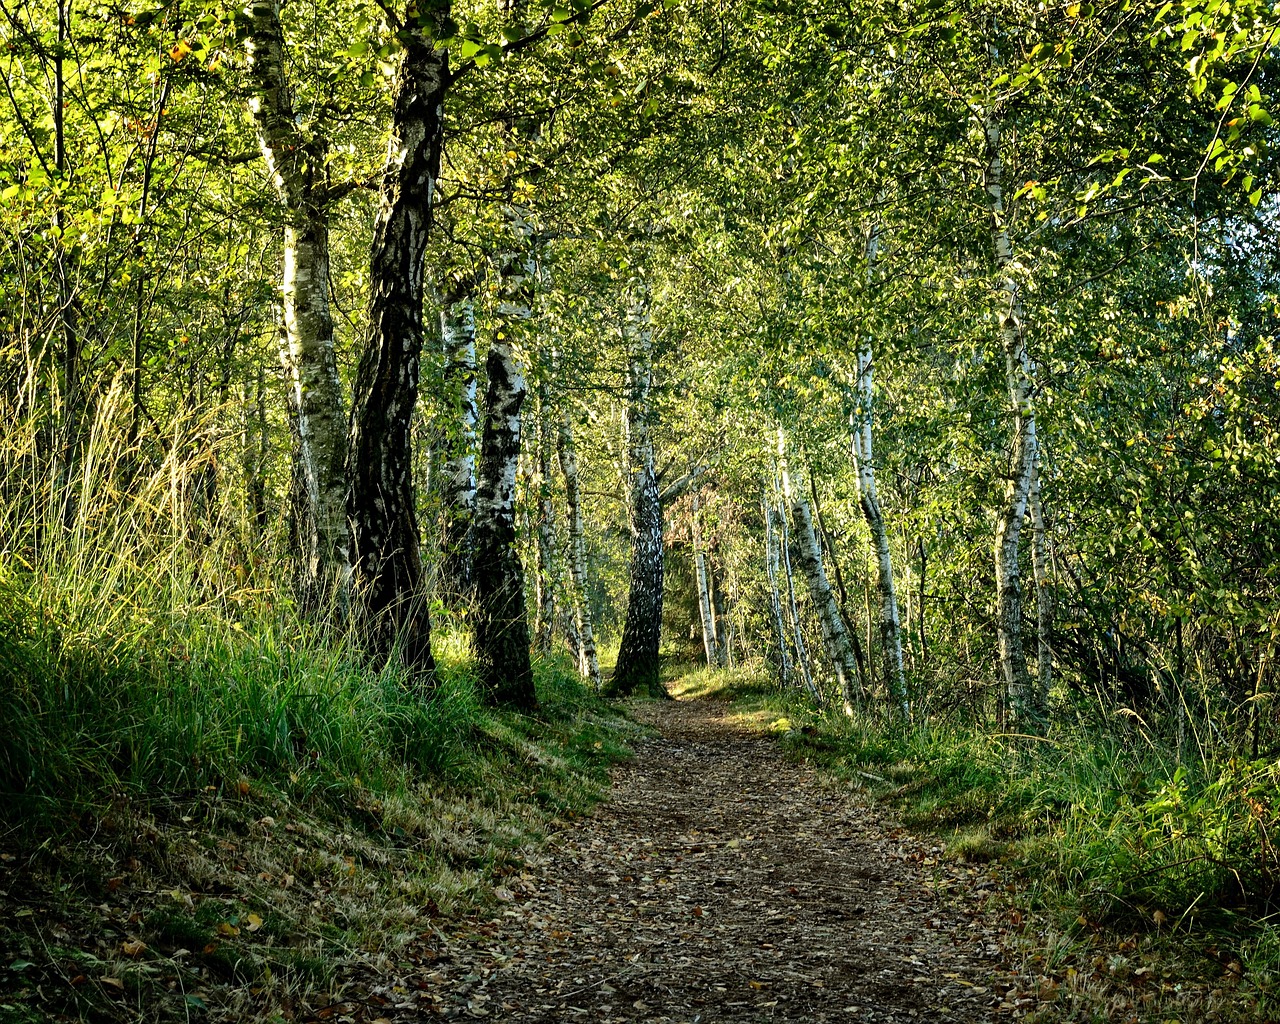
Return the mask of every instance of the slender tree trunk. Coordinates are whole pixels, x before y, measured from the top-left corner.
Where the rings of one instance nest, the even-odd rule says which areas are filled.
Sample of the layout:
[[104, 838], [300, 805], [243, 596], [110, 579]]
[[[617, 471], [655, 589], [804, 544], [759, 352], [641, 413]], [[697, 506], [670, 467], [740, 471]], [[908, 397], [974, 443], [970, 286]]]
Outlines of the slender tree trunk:
[[656, 696], [668, 696], [660, 681], [659, 658], [664, 579], [663, 550], [663, 512], [654, 466], [654, 453], [650, 429], [650, 392], [652, 384], [652, 333], [649, 319], [647, 290], [643, 284], [636, 284], [625, 326], [629, 356], [629, 395], [626, 418], [631, 479], [632, 539], [629, 596], [624, 628], [611, 690], [623, 695], [641, 692]]
[[467, 287], [443, 296], [440, 318], [445, 359], [444, 378], [450, 421], [445, 436], [442, 467], [442, 510], [440, 587], [447, 600], [468, 602], [472, 592], [472, 525], [474, 517], [476, 492], [476, 445], [479, 416], [477, 406], [476, 326], [469, 281]]
[[535, 634], [537, 649], [544, 654], [551, 651], [557, 612], [555, 586], [556, 527], [552, 485], [551, 455], [552, 451], [550, 412], [546, 384], [539, 386], [537, 452], [537, 511], [536, 534], [537, 551], [536, 604], [536, 625]]
[[732, 664], [729, 649], [729, 616], [722, 576], [716, 574], [715, 566], [708, 555], [706, 562], [707, 568], [708, 595], [711, 606], [713, 634], [716, 640], [719, 664], [722, 668]]
[[798, 557], [821, 628], [826, 652], [834, 670], [846, 713], [852, 715], [855, 701], [863, 696], [855, 691], [857, 666], [851, 642], [824, 567], [821, 548], [815, 529], [811, 511], [803, 490], [792, 486], [786, 462], [785, 435], [780, 427], [778, 433], [778, 454], [783, 490], [789, 504], [796, 532]]
[[990, 116], [985, 125], [987, 159], [984, 178], [996, 268], [1000, 278], [997, 295], [1001, 337], [1012, 418], [1012, 447], [1003, 503], [999, 511], [995, 537], [995, 568], [997, 592], [1000, 664], [1016, 729], [1039, 729], [1040, 712], [1030, 680], [1022, 637], [1022, 595], [1019, 560], [1020, 538], [1037, 457], [1037, 440], [1030, 357], [1026, 343], [1024, 317], [1019, 285], [1014, 277], [1014, 258], [1003, 202], [1003, 166], [1000, 154], [1001, 132], [999, 120]]
[[[54, 417], [52, 451], [55, 462], [53, 500], [59, 504], [61, 521], [69, 528], [76, 514], [76, 499], [74, 493], [74, 467], [80, 449], [84, 423], [81, 337], [76, 315], [75, 250], [67, 245], [66, 225], [62, 204], [55, 204], [52, 220], [57, 232], [55, 263], [59, 331], [62, 337], [60, 406]], [[54, 166], [64, 188], [69, 185], [72, 175], [66, 144], [65, 120], [67, 83], [62, 61], [71, 37], [71, 0], [57, 0], [57, 46], [53, 56], [53, 88]]]
[[346, 416], [335, 354], [329, 286], [329, 251], [324, 140], [306, 137], [299, 127], [285, 71], [285, 47], [278, 0], [252, 0], [247, 10], [251, 28], [245, 43], [253, 89], [249, 105], [266, 165], [285, 214], [282, 281], [284, 332], [280, 354], [289, 382], [293, 464], [293, 531], [298, 569], [295, 575], [304, 605], [314, 608], [331, 599], [340, 618], [346, 614], [350, 579], [350, 543], [346, 512]]
[[1034, 706], [1037, 713], [1043, 716], [1047, 710], [1053, 674], [1053, 655], [1051, 641], [1053, 610], [1053, 597], [1049, 566], [1048, 540], [1041, 499], [1041, 481], [1040, 462], [1037, 458], [1029, 498], [1029, 508], [1033, 531], [1032, 563], [1036, 588], [1038, 649], [1037, 662], [1037, 682], [1034, 697]]
[[795, 585], [795, 576], [792, 565], [790, 540], [781, 481], [775, 476], [774, 486], [775, 496], [778, 500], [777, 521], [780, 527], [780, 549], [787, 582], [788, 606], [796, 652], [797, 660], [805, 687], [817, 707], [824, 708], [826, 703], [814, 680], [805, 642]]
[[245, 509], [252, 539], [256, 543], [262, 539], [268, 526], [266, 471], [269, 442], [266, 408], [265, 368], [259, 361], [252, 387], [246, 382], [244, 392], [244, 426], [242, 439], [243, 461], [243, 473], [245, 480]]
[[598, 693], [602, 684], [587, 593], [586, 547], [581, 507], [579, 471], [570, 416], [565, 412], [560, 421], [558, 444], [559, 461], [565, 482], [566, 504], [569, 527], [569, 562], [573, 585], [573, 609], [575, 629], [578, 637], [578, 670]]
[[[872, 450], [874, 397], [872, 344], [869, 336], [863, 335], [857, 351], [858, 374], [857, 381], [858, 403], [854, 418], [853, 447], [858, 480], [859, 504], [870, 533], [877, 567], [877, 587], [879, 599], [879, 624], [886, 679], [891, 700], [904, 720], [910, 717], [903, 662], [902, 634], [894, 581], [889, 534], [878, 499]], [[866, 251], [868, 278], [872, 273], [878, 245], [878, 228], [873, 226], [868, 235]]]
[[834, 539], [825, 524], [814, 473], [810, 468], [809, 479], [815, 525], [824, 550], [824, 556], [833, 570], [840, 611], [852, 646], [858, 673], [859, 686], [865, 693], [870, 690], [871, 678], [860, 637], [847, 611], [848, 597], [838, 556], [834, 544]]
[[350, 484], [348, 503], [356, 586], [369, 648], [384, 656], [398, 644], [402, 660], [414, 674], [434, 675], [413, 491], [411, 428], [417, 397], [423, 335], [424, 255], [432, 223], [441, 152], [443, 104], [448, 78], [448, 51], [435, 49], [432, 39], [443, 36], [450, 12], [447, 1], [430, 7], [431, 32], [419, 25], [417, 9], [411, 6], [404, 31], [405, 47], [394, 90], [391, 139], [381, 187], [371, 255], [368, 341], [359, 365], [353, 396], [347, 470]]
[[720, 647], [716, 629], [706, 556], [703, 547], [701, 533], [699, 496], [695, 490], [692, 499], [691, 531], [699, 612], [706, 663], [709, 668], [715, 668], [721, 665]]
[[500, 330], [491, 344], [486, 364], [488, 382], [474, 526], [476, 615], [474, 636], [481, 680], [491, 701], [530, 710], [537, 704], [530, 661], [528, 624], [525, 605], [524, 574], [516, 543], [515, 488], [521, 450], [521, 409], [527, 394], [527, 386], [516, 357], [510, 330]]
[[925, 623], [926, 595], [927, 548], [925, 540], [922, 535], [919, 539], [919, 591], [917, 616], [920, 658], [920, 672], [925, 672], [928, 654]]
[[779, 583], [780, 567], [780, 559], [777, 543], [777, 533], [774, 522], [775, 516], [774, 507], [771, 494], [766, 490], [763, 501], [763, 508], [765, 524], [766, 565], [770, 591], [770, 604], [779, 646], [779, 677], [784, 687], [790, 685], [791, 669], [786, 629]]

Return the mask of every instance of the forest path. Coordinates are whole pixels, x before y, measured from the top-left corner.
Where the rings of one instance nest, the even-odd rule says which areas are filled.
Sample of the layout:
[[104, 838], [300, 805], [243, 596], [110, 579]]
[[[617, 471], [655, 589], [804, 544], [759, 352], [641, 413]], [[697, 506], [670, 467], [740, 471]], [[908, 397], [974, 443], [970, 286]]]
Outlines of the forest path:
[[757, 1021], [976, 1022], [1003, 1018], [1014, 1008], [997, 993], [1008, 986], [995, 929], [980, 909], [984, 891], [996, 883], [986, 874], [938, 867], [928, 848], [834, 786], [823, 786], [813, 769], [787, 761], [772, 740], [733, 724], [727, 705], [705, 700], [638, 703], [632, 712], [662, 734], [641, 744], [635, 760], [615, 770], [612, 798], [556, 840], [548, 854], [498, 892], [506, 902], [498, 918], [463, 922], [424, 969], [434, 1011], [448, 1018], [486, 1017], [502, 1021], [683, 1022]]

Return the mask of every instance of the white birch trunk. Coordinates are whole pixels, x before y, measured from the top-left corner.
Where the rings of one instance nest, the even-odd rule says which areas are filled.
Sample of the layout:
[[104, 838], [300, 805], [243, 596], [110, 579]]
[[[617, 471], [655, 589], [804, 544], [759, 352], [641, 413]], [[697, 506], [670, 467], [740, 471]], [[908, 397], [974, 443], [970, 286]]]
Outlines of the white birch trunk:
[[654, 451], [650, 427], [650, 395], [653, 377], [651, 328], [646, 284], [635, 281], [624, 328], [629, 360], [628, 372], [629, 396], [626, 413], [627, 448], [631, 479], [631, 504], [632, 552], [627, 610], [612, 689], [624, 695], [642, 691], [659, 697], [666, 693], [660, 682], [659, 653], [663, 598], [663, 514], [654, 465]]
[[[853, 450], [857, 473], [860, 508], [870, 533], [877, 569], [877, 587], [879, 599], [879, 622], [882, 650], [885, 660], [886, 678], [891, 699], [904, 721], [911, 718], [905, 680], [901, 624], [895, 588], [889, 535], [878, 499], [872, 448], [874, 395], [873, 376], [874, 363], [871, 339], [865, 335], [859, 343], [857, 355], [857, 380], [858, 402], [854, 417]], [[866, 252], [868, 277], [874, 264], [878, 241], [878, 228], [873, 227], [869, 233]]]
[[791, 558], [791, 544], [785, 509], [785, 503], [780, 480], [775, 478], [774, 487], [779, 503], [777, 509], [777, 518], [780, 528], [780, 548], [787, 582], [789, 611], [798, 664], [805, 687], [818, 708], [824, 708], [826, 703], [814, 680], [806, 645], [795, 585], [795, 578]]
[[577, 641], [579, 673], [589, 681], [594, 690], [600, 691], [601, 679], [590, 609], [587, 602], [587, 576], [585, 535], [581, 508], [579, 471], [570, 416], [567, 412], [561, 419], [559, 431], [559, 459], [565, 485], [569, 533], [569, 562], [573, 585], [573, 612]]
[[984, 184], [989, 207], [991, 237], [999, 280], [997, 302], [1012, 422], [1011, 455], [1003, 503], [999, 513], [995, 537], [995, 570], [997, 591], [1000, 664], [1015, 728], [1038, 728], [1038, 717], [1022, 640], [1022, 593], [1019, 562], [1020, 538], [1034, 474], [1038, 444], [1033, 396], [1031, 361], [1026, 343], [1020, 288], [1014, 276], [1015, 264], [1003, 201], [1003, 166], [1000, 154], [1001, 128], [996, 117], [989, 117], [984, 126], [987, 151]]
[[537, 545], [536, 608], [535, 643], [541, 653], [549, 653], [552, 647], [556, 614], [555, 577], [556, 526], [552, 487], [550, 426], [546, 389], [544, 385], [539, 390], [536, 488], [537, 486], [537, 511], [536, 534]]
[[784, 687], [790, 685], [791, 668], [784, 614], [779, 582], [780, 568], [780, 558], [777, 546], [777, 535], [774, 521], [775, 513], [771, 495], [767, 491], [763, 500], [765, 527], [766, 564], [770, 590], [770, 603], [779, 646], [779, 671], [780, 679]]
[[792, 487], [787, 466], [784, 431], [778, 428], [778, 457], [784, 494], [789, 504], [795, 526], [798, 557], [820, 625], [827, 654], [835, 674], [846, 714], [853, 714], [855, 698], [861, 698], [854, 691], [857, 674], [857, 665], [851, 642], [824, 567], [821, 548], [814, 526], [812, 514], [802, 488]]
[[1049, 565], [1048, 539], [1041, 498], [1041, 464], [1037, 458], [1029, 498], [1029, 508], [1033, 531], [1033, 547], [1032, 562], [1036, 588], [1038, 653], [1037, 658], [1037, 683], [1033, 699], [1035, 712], [1043, 717], [1047, 712], [1053, 672], [1053, 656], [1051, 640], [1053, 609], [1053, 596]]
[[717, 635], [712, 598], [708, 577], [706, 558], [702, 543], [700, 516], [700, 503], [698, 495], [695, 490], [692, 500], [691, 530], [695, 569], [695, 578], [702, 635], [707, 666], [711, 668], [718, 668], [722, 663]]
[[876, 468], [872, 455], [873, 358], [871, 341], [865, 338], [858, 348], [858, 410], [855, 414], [854, 445], [854, 461], [858, 470], [858, 503], [872, 539], [872, 552], [876, 558], [876, 587], [879, 598], [879, 630], [885, 675], [893, 702], [904, 720], [911, 717], [911, 708], [906, 693], [906, 678], [902, 663], [902, 629], [893, 577], [893, 561], [884, 516], [876, 489]]
[[323, 140], [307, 137], [299, 127], [285, 71], [284, 42], [278, 0], [252, 0], [245, 10], [251, 27], [246, 39], [247, 68], [254, 87], [248, 103], [268, 172], [284, 211], [282, 290], [285, 333], [279, 354], [289, 379], [294, 453], [295, 534], [301, 547], [299, 581], [305, 603], [312, 604], [332, 599], [340, 616], [347, 611], [351, 575], [349, 530], [346, 513], [346, 478], [347, 420], [335, 354], [329, 286], [328, 221]]
[[445, 362], [444, 375], [446, 403], [452, 418], [446, 436], [444, 458], [441, 469], [443, 514], [441, 584], [445, 594], [457, 598], [470, 595], [472, 580], [472, 524], [474, 516], [476, 489], [476, 447], [479, 418], [477, 403], [476, 328], [473, 302], [469, 295], [444, 296], [440, 317]]
[[537, 705], [530, 656], [523, 567], [517, 546], [515, 497], [522, 447], [522, 409], [529, 389], [515, 350], [515, 334], [532, 316], [533, 293], [537, 275], [536, 262], [528, 250], [533, 229], [518, 211], [508, 207], [507, 217], [515, 248], [500, 255], [501, 296], [498, 305], [498, 323], [486, 362], [488, 382], [474, 521], [476, 615], [474, 637], [481, 679], [492, 701], [527, 709]]

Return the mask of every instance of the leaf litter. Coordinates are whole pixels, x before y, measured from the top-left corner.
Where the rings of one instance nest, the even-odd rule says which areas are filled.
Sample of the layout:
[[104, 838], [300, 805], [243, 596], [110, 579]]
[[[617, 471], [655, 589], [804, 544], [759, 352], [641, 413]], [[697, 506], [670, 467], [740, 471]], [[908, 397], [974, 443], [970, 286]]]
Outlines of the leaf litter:
[[506, 1021], [680, 1022], [753, 1021], [978, 1022], [1024, 1016], [1038, 1000], [1023, 996], [1005, 953], [1003, 932], [984, 908], [1000, 882], [992, 869], [960, 867], [965, 885], [938, 885], [940, 848], [929, 847], [799, 764], [789, 763], [769, 739], [734, 726], [723, 707], [708, 701], [645, 703], [632, 709], [661, 733], [641, 746], [635, 761], [616, 770], [612, 797], [585, 820], [558, 836], [554, 848], [505, 881], [495, 917], [472, 917], [445, 930], [424, 972], [403, 985], [420, 988], [421, 1004], [445, 1019], [489, 1018]]

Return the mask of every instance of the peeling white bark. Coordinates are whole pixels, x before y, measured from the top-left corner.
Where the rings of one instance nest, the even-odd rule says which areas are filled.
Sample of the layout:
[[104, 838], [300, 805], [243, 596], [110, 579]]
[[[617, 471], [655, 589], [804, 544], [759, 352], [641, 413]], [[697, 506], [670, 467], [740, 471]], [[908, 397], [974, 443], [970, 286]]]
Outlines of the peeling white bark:
[[663, 514], [654, 466], [654, 451], [650, 428], [650, 395], [653, 377], [652, 336], [647, 285], [637, 280], [633, 285], [623, 331], [627, 345], [629, 394], [626, 415], [626, 426], [631, 479], [632, 557], [627, 611], [613, 684], [616, 691], [627, 694], [639, 691], [663, 695], [659, 674], [659, 651], [663, 598]]
[[447, 406], [454, 416], [445, 443], [445, 458], [441, 469], [443, 514], [441, 583], [446, 594], [461, 596], [471, 593], [472, 532], [476, 490], [476, 449], [478, 421], [474, 306], [469, 296], [445, 296], [440, 315], [445, 362], [444, 375]]
[[796, 652], [797, 665], [800, 669], [804, 685], [817, 707], [822, 708], [826, 703], [813, 678], [798, 603], [791, 557], [791, 546], [783, 492], [780, 477], [775, 473], [773, 481], [774, 496], [777, 500], [776, 521], [779, 527], [779, 544], [787, 585], [787, 607], [791, 623]]
[[538, 565], [535, 583], [536, 609], [535, 641], [539, 651], [546, 653], [551, 651], [556, 614], [555, 578], [556, 526], [552, 487], [550, 423], [545, 384], [539, 389], [536, 486], [538, 510], [536, 528]]
[[521, 452], [521, 410], [527, 394], [527, 384], [515, 352], [510, 330], [499, 330], [492, 341], [486, 363], [488, 382], [474, 524], [476, 608], [474, 637], [481, 678], [492, 701], [531, 709], [536, 703], [529, 653], [529, 636], [525, 602], [523, 569], [516, 543], [515, 492]]

